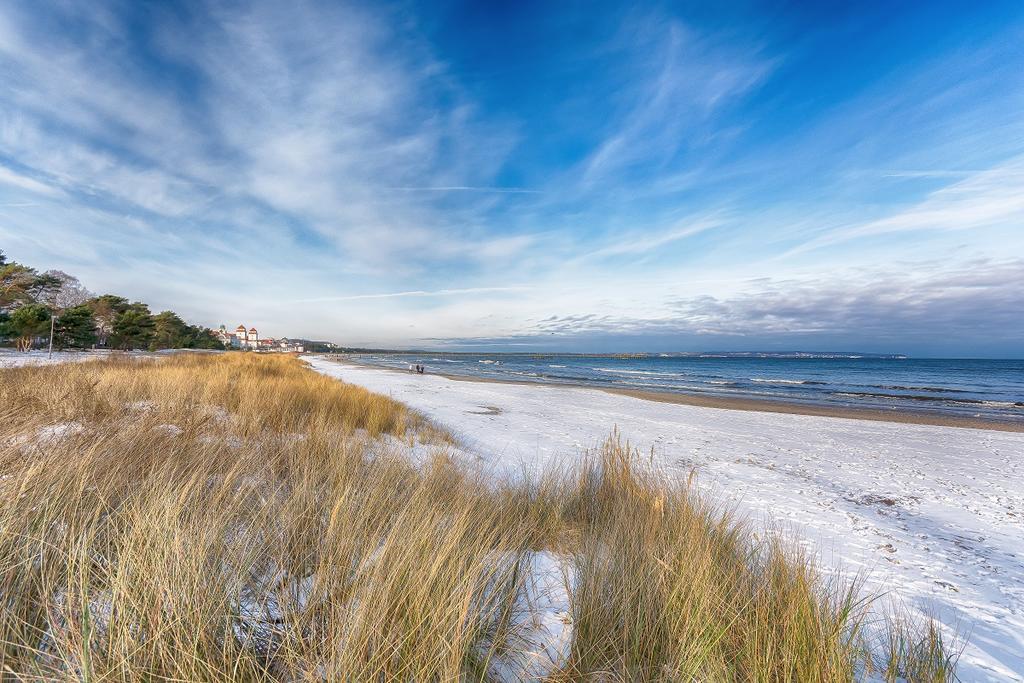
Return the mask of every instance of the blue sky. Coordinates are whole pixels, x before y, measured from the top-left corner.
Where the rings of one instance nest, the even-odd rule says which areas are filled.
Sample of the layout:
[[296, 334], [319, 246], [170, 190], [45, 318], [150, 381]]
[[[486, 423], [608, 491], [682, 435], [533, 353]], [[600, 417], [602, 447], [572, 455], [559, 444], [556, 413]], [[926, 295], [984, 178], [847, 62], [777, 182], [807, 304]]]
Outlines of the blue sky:
[[317, 337], [354, 345], [511, 350], [652, 350], [842, 349], [954, 356], [1023, 356], [1024, 344], [1024, 3], [698, 3], [290, 3], [14, 2], [0, 3], [0, 247], [13, 259], [77, 274], [90, 289], [141, 299], [208, 325], [257, 325], [265, 334]]

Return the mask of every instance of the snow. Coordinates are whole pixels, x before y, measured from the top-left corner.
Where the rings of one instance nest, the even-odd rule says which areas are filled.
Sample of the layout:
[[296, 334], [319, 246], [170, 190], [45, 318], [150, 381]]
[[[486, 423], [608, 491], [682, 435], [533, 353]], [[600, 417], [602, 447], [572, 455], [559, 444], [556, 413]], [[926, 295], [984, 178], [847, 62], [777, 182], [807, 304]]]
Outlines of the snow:
[[138, 351], [114, 351], [103, 349], [96, 350], [62, 351], [53, 351], [52, 356], [44, 349], [35, 349], [28, 352], [20, 352], [13, 349], [0, 349], [0, 369], [24, 366], [50, 365], [69, 362], [80, 362], [112, 357], [156, 358], [177, 353], [222, 353], [215, 350], [181, 349], [168, 349], [154, 352]]
[[510, 629], [515, 635], [508, 652], [498, 656], [489, 671], [495, 680], [508, 681], [541, 680], [557, 672], [558, 668], [569, 659], [571, 642], [571, 621], [569, 587], [574, 579], [571, 561], [548, 551], [530, 553], [523, 571], [526, 577], [511, 618]]
[[161, 424], [156, 426], [152, 429], [172, 437], [176, 437], [183, 433], [184, 430], [179, 426], [172, 424]]
[[34, 350], [27, 352], [21, 352], [11, 349], [0, 349], [0, 368], [7, 368], [24, 366], [47, 365], [69, 362], [79, 362], [109, 356], [111, 352], [103, 351], [91, 351], [87, 352], [77, 351], [73, 352], [65, 351], [54, 351], [51, 358], [45, 350]]
[[[463, 381], [348, 364], [313, 356], [304, 357], [315, 370], [403, 401], [453, 432], [466, 450], [497, 471], [511, 471], [572, 457], [604, 440], [615, 427], [669, 473], [687, 478], [693, 470], [702, 489], [724, 503], [734, 504], [756, 522], [798, 531], [806, 546], [818, 553], [825, 572], [866, 573], [865, 590], [937, 619], [964, 641], [958, 672], [962, 680], [1024, 681], [1024, 433], [729, 410], [654, 402], [593, 389]], [[553, 626], [557, 609], [541, 609], [541, 620]]]
[[51, 444], [65, 439], [73, 435], [78, 434], [84, 431], [84, 426], [77, 422], [73, 421], [71, 422], [54, 424], [39, 428], [36, 435], [36, 443], [43, 445]]
[[74, 421], [53, 424], [39, 427], [34, 435], [26, 434], [13, 437], [6, 442], [9, 444], [18, 447], [23, 454], [30, 454], [36, 449], [55, 445], [62, 441], [85, 431], [85, 427], [81, 423]]

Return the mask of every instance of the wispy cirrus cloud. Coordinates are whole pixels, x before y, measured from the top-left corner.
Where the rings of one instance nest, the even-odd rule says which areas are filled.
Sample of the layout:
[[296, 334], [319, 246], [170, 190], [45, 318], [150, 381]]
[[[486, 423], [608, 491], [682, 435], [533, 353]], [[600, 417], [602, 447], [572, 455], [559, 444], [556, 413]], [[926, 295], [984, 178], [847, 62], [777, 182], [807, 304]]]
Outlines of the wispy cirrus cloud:
[[327, 297], [297, 300], [297, 303], [326, 302], [354, 301], [365, 300], [416, 297], [443, 297], [467, 295], [530, 291], [533, 287], [525, 286], [502, 286], [500, 287], [483, 287], [456, 289], [446, 289], [431, 291], [416, 290], [410, 291]]
[[622, 33], [629, 36], [629, 50], [640, 51], [634, 58], [634, 80], [629, 84], [621, 112], [613, 117], [606, 137], [584, 162], [582, 174], [583, 183], [590, 184], [604, 178], [621, 180], [620, 173], [640, 164], [646, 166], [652, 163], [666, 164], [687, 147], [698, 146], [719, 128], [712, 123], [715, 112], [746, 94], [766, 77], [776, 65], [777, 58], [765, 57], [756, 46], [721, 43], [681, 22], [654, 13], [633, 19], [622, 28]]
[[[865, 33], [876, 9], [860, 6], [827, 22], [800, 6], [772, 12], [749, 5], [711, 16], [682, 6], [609, 7], [583, 14], [565, 5], [517, 6], [498, 18], [488, 6], [462, 27], [462, 9], [423, 3], [295, 2], [135, 4], [112, 1], [83, 4], [0, 4], [0, 240], [5, 251], [19, 260], [78, 273], [93, 289], [117, 291], [213, 324], [240, 317], [268, 332], [392, 346], [475, 339], [481, 344], [575, 343], [659, 333], [680, 343], [812, 335], [884, 335], [889, 325], [920, 346], [929, 335], [959, 338], [966, 349], [1016, 329], [999, 308], [1019, 305], [1006, 281], [1020, 274], [1005, 264], [1024, 255], [1024, 132], [1019, 23], [979, 5], [964, 11], [987, 27], [968, 48], [960, 42], [965, 21], [935, 25], [927, 47], [898, 37], [920, 28], [912, 11], [887, 11], [884, 45]], [[997, 275], [957, 287], [971, 269]]]
[[574, 262], [604, 259], [616, 257], [643, 255], [694, 236], [704, 233], [722, 225], [726, 222], [723, 216], [714, 215], [708, 216], [693, 216], [678, 220], [665, 229], [657, 230], [636, 231], [613, 235], [610, 244], [580, 255]]
[[383, 188], [387, 190], [413, 192], [470, 192], [520, 194], [542, 194], [544, 191], [524, 188], [508, 187], [485, 187], [463, 186], [429, 186], [427, 187], [405, 187]]
[[58, 188], [25, 175], [16, 172], [3, 166], [0, 166], [0, 184], [11, 186], [27, 191], [31, 194], [49, 196], [58, 196], [62, 193]]
[[800, 246], [797, 252], [819, 248], [853, 240], [897, 233], [928, 231], [946, 232], [972, 230], [995, 227], [1011, 227], [1024, 225], [1024, 157], [1019, 157], [992, 169], [955, 175], [927, 176], [956, 178], [954, 182], [930, 193], [924, 200], [884, 217], [857, 225], [846, 225], [832, 230]]
[[[286, 10], [272, 2], [237, 6], [202, 6], [184, 19], [168, 11], [156, 29], [154, 64], [199, 77], [194, 106], [186, 106], [180, 86], [122, 59], [131, 41], [129, 16], [75, 11], [86, 40], [45, 34], [46, 20], [27, 10], [4, 12], [0, 56], [12, 77], [4, 94], [10, 113], [0, 119], [2, 152], [73, 191], [162, 217], [204, 219], [209, 203], [261, 203], [277, 212], [279, 222], [297, 224], [365, 261], [381, 261], [412, 240], [421, 259], [431, 260], [437, 246], [453, 239], [456, 224], [416, 192], [525, 193], [531, 190], [445, 182], [463, 179], [468, 171], [486, 174], [474, 161], [473, 123], [461, 113], [435, 103], [434, 91], [456, 101], [461, 95], [446, 84], [426, 45], [362, 8], [302, 3]], [[399, 202], [387, 189], [406, 188], [411, 197]], [[367, 229], [376, 233], [371, 243], [360, 238]], [[416, 230], [432, 234], [430, 239], [416, 240]], [[384, 49], [393, 41], [404, 48], [395, 52]], [[462, 210], [472, 216], [472, 203]]]

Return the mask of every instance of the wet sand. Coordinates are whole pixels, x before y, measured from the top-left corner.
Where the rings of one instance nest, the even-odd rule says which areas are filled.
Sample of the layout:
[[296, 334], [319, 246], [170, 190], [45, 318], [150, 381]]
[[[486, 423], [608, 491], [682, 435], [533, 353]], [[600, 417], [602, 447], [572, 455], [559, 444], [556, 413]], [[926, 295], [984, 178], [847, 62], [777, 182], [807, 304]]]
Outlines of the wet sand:
[[1024, 432], [1024, 419], [1019, 422], [1007, 422], [962, 416], [953, 416], [897, 410], [798, 404], [755, 399], [707, 397], [673, 393], [609, 388], [602, 390], [652, 401], [737, 410], [844, 418], [914, 424], [983, 429], [1014, 432]]

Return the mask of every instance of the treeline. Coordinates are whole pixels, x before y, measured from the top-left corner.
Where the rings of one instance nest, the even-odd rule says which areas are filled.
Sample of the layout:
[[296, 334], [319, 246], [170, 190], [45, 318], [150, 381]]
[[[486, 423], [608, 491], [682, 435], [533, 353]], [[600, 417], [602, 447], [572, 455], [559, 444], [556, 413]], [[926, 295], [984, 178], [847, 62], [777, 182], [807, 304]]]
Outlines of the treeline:
[[223, 349], [223, 345], [209, 328], [188, 324], [172, 311], [163, 311], [153, 315], [146, 303], [136, 302], [111, 294], [97, 296], [90, 292], [73, 276], [54, 270], [41, 273], [26, 265], [11, 261], [0, 250], [0, 342], [13, 343], [19, 350], [26, 351], [49, 340], [52, 333], [54, 348], [103, 348], [129, 350], [140, 349], [156, 350], [176, 348]]

